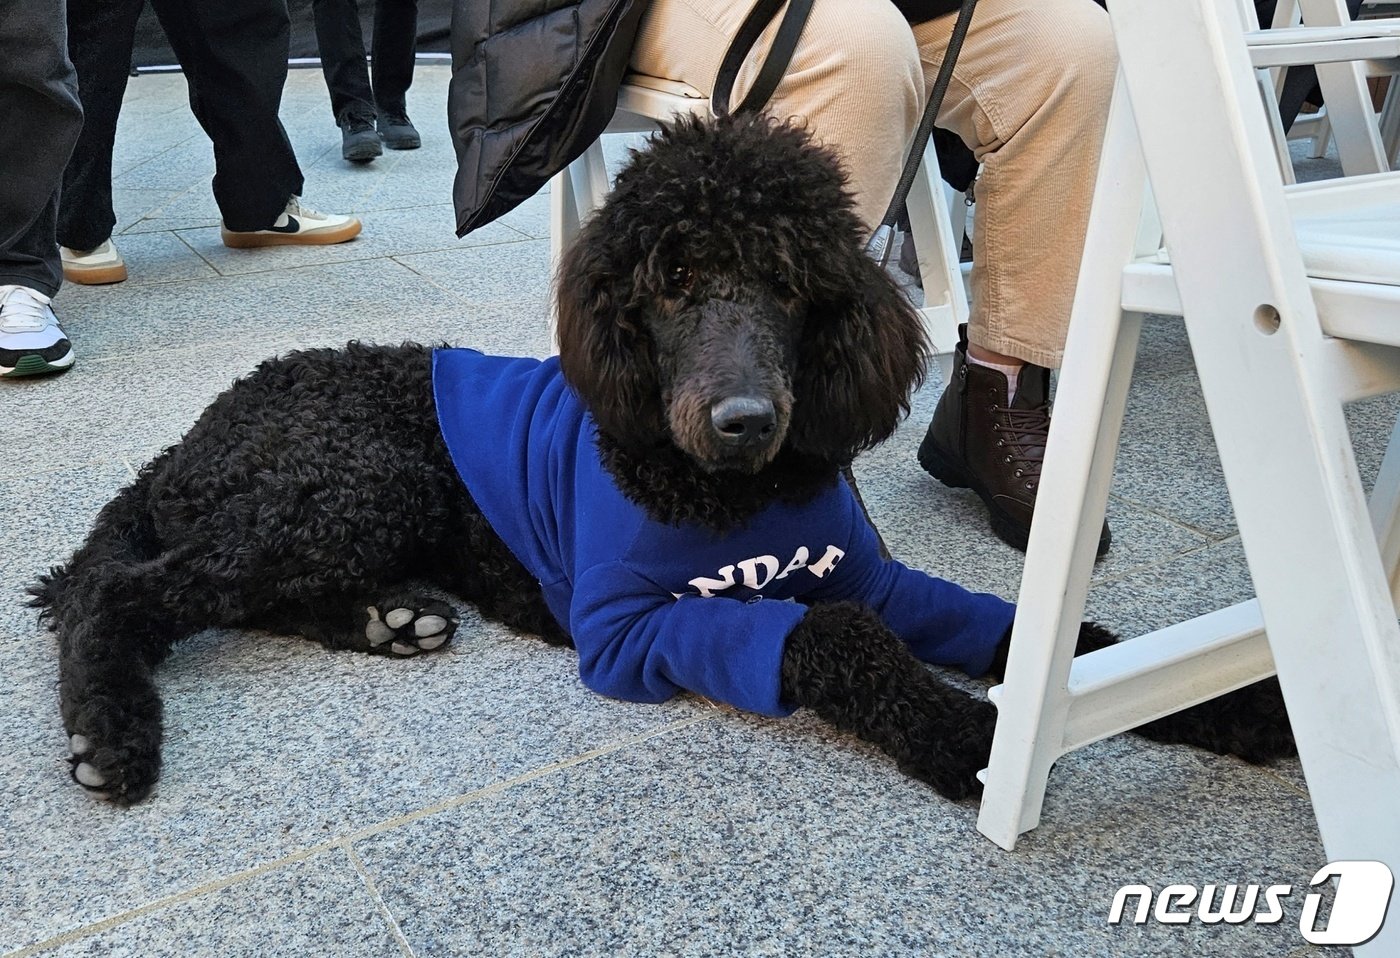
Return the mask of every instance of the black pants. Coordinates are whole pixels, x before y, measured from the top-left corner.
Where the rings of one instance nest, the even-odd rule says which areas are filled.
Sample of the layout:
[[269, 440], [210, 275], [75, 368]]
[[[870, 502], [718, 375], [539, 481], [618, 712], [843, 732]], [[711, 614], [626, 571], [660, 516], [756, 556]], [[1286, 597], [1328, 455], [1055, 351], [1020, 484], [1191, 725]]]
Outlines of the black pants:
[[[213, 143], [216, 168], [212, 189], [227, 228], [250, 231], [270, 226], [282, 212], [290, 195], [301, 195], [304, 180], [278, 114], [287, 72], [290, 24], [285, 0], [153, 0], [153, 6], [187, 80], [191, 110]], [[68, 0], [69, 52], [76, 70], [86, 122], [64, 177], [57, 236], [63, 247], [90, 250], [109, 238], [116, 219], [112, 206], [112, 154], [118, 117], [129, 74], [137, 19], [146, 0]]]
[[83, 122], [73, 69], [66, 52], [63, 0], [22, 0], [8, 4], [0, 22], [0, 285], [23, 285], [52, 297], [57, 291], [63, 277], [54, 233], [62, 174]]
[[365, 48], [356, 0], [314, 0], [314, 13], [317, 42], [334, 115], [338, 124], [350, 117], [373, 121], [377, 113], [400, 114], [405, 113], [405, 94], [412, 82], [417, 22], [417, 0], [377, 0], [375, 7], [372, 59], [373, 65], [373, 86], [365, 58]]

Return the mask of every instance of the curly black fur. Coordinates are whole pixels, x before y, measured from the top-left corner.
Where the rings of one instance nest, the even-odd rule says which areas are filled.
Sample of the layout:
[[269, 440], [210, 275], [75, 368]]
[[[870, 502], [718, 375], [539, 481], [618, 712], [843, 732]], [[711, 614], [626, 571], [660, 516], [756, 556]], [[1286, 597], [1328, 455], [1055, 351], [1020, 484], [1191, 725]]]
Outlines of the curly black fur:
[[[160, 773], [161, 703], [151, 673], [175, 642], [209, 627], [253, 627], [304, 635], [331, 647], [394, 656], [437, 647], [451, 638], [450, 627], [420, 646], [414, 629], [379, 618], [387, 612], [455, 624], [452, 609], [416, 595], [406, 583], [423, 579], [476, 604], [485, 615], [560, 646], [572, 643], [545, 606], [539, 585], [494, 533], [459, 480], [439, 433], [433, 398], [430, 350], [420, 346], [374, 347], [352, 343], [342, 350], [312, 350], [270, 360], [218, 397], [179, 443], [164, 452], [103, 510], [83, 547], [33, 587], [34, 603], [59, 635], [61, 707], [76, 781], [121, 804], [146, 797]], [[619, 176], [614, 193], [565, 258], [558, 286], [562, 368], [598, 423], [601, 458], [621, 489], [659, 522], [695, 522], [721, 535], [775, 501], [801, 502], [836, 481], [838, 468], [894, 431], [923, 372], [927, 351], [919, 319], [891, 281], [863, 254], [861, 233], [835, 161], [796, 128], [761, 119], [731, 119], [711, 124], [685, 121], [666, 131]], [[784, 695], [887, 750], [908, 773], [957, 798], [973, 792], [990, 743], [993, 710], [937, 680], [868, 610], [845, 604], [813, 608], [789, 638], [781, 675]], [[727, 400], [772, 412], [762, 428], [737, 435], [719, 418]]]
[[870, 741], [890, 754], [906, 774], [932, 785], [944, 796], [959, 800], [981, 789], [975, 774], [986, 765], [996, 720], [994, 706], [947, 685], [921, 664], [871, 610], [850, 602], [814, 606], [788, 637], [782, 665], [782, 693], [787, 702], [809, 708], [839, 728]]
[[[860, 452], [886, 439], [907, 411], [911, 392], [922, 380], [929, 352], [921, 323], [904, 295], [863, 251], [862, 231], [833, 155], [815, 146], [800, 128], [762, 118], [711, 123], [687, 120], [662, 132], [652, 149], [619, 174], [609, 202], [587, 224], [563, 261], [557, 295], [560, 353], [565, 375], [588, 406], [607, 441], [644, 458], [668, 446], [696, 455], [672, 430], [686, 388], [704, 389], [676, 374], [686, 351], [675, 344], [703, 337], [707, 326], [732, 318], [743, 334], [743, 318], [706, 316], [714, 302], [737, 304], [784, 351], [791, 416], [781, 452], [795, 455], [797, 470], [831, 474]], [[710, 382], [722, 382], [748, 373], [714, 364], [705, 371]]]

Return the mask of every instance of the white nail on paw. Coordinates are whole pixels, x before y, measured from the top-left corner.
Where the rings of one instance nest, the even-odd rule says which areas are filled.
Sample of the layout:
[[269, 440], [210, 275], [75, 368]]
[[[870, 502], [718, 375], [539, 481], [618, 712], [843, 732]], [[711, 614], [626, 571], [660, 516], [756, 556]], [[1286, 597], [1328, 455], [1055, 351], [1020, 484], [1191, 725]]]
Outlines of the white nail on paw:
[[397, 629], [407, 624], [413, 620], [415, 614], [412, 610], [399, 608], [391, 611], [385, 617], [385, 621], [389, 627]]
[[374, 606], [369, 606], [365, 609], [371, 620], [379, 621], [379, 614], [378, 609]]
[[444, 644], [448, 637], [445, 633], [437, 635], [419, 638], [418, 645], [421, 650], [433, 650]]
[[106, 780], [91, 764], [84, 762], [78, 765], [75, 770], [75, 777], [81, 784], [91, 787], [99, 787], [106, 784]]
[[402, 641], [395, 641], [391, 647], [393, 652], [403, 655], [410, 655], [415, 654], [419, 650], [418, 646]]
[[414, 624], [414, 634], [420, 637], [433, 635], [445, 629], [448, 621], [443, 617], [434, 615], [428, 615], [420, 618]]
[[76, 734], [70, 737], [70, 750], [74, 755], [84, 753], [90, 750], [90, 743], [84, 736]]
[[377, 646], [389, 641], [395, 637], [395, 632], [382, 622], [375, 620], [368, 623], [365, 630], [366, 636], [372, 646]]

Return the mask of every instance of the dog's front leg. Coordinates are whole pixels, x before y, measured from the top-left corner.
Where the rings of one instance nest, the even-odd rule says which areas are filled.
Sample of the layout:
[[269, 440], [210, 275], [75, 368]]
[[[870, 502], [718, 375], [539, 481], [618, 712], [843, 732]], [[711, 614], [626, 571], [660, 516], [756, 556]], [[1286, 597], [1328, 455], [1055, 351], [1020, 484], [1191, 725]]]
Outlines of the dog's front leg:
[[986, 766], [996, 719], [995, 707], [946, 684], [920, 662], [874, 612], [853, 602], [814, 605], [787, 638], [782, 665], [782, 695], [789, 704], [810, 708], [825, 720], [874, 744], [892, 756], [902, 771], [933, 786], [944, 796], [960, 800], [981, 790], [975, 773]]

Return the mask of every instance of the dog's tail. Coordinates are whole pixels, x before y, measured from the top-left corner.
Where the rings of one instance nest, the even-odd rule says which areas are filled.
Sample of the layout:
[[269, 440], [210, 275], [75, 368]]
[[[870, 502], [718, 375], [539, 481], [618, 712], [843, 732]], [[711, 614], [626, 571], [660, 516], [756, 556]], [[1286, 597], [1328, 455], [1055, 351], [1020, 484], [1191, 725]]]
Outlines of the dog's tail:
[[54, 629], [61, 625], [67, 611], [90, 603], [92, 586], [109, 573], [121, 579], [123, 570], [157, 558], [161, 549], [149, 507], [153, 468], [148, 466], [134, 482], [123, 489], [101, 511], [85, 542], [64, 565], [53, 566], [28, 588], [30, 606], [39, 609], [40, 620]]
[[163, 553], [150, 506], [155, 466], [149, 466], [101, 510], [91, 533], [65, 565], [53, 567], [30, 588], [31, 606], [40, 609], [40, 619], [57, 633], [59, 644], [59, 691], [63, 721], [70, 740], [70, 764], [74, 780], [89, 789], [121, 803], [139, 800], [149, 792], [159, 773], [163, 707], [150, 670], [172, 645], [171, 618], [163, 609], [164, 570], [171, 555]]

